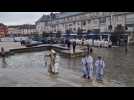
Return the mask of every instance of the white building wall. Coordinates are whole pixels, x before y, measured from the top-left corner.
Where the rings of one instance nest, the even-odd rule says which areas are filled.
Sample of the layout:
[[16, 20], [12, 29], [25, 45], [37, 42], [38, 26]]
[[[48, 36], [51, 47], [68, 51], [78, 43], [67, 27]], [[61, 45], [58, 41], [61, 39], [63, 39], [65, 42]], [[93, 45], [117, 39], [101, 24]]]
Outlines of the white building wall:
[[[124, 15], [123, 14], [121, 14], [121, 12], [88, 12], [83, 14], [83, 15], [77, 15], [77, 16], [75, 15], [76, 16], [66, 17], [61, 19], [54, 20], [52, 23], [55, 24], [55, 27], [53, 28], [50, 26], [51, 24], [48, 25], [48, 26], [47, 26], [44, 24], [45, 22], [38, 23], [36, 27], [37, 27], [38, 32], [41, 34], [44, 30], [45, 32], [51, 32], [51, 31], [54, 32], [56, 30], [56, 31], [60, 31], [64, 33], [65, 31], [69, 29], [72, 29], [73, 31], [76, 32], [74, 31], [74, 27], [77, 31], [79, 27], [80, 29], [83, 28], [86, 29], [86, 32], [87, 30], [100, 29], [101, 32], [109, 32], [108, 27], [110, 25], [110, 17], [111, 17], [111, 23], [113, 27], [113, 30], [112, 31], [114, 31], [114, 29], [118, 24], [122, 24], [124, 27], [127, 20], [126, 20], [126, 17], [125, 14]], [[100, 17], [106, 17], [106, 22], [104, 24], [100, 24], [100, 21], [99, 21], [100, 20]], [[86, 25], [85, 26], [82, 25], [82, 20], [84, 20], [85, 19], [86, 22]], [[130, 16], [128, 16], [129, 19], [131, 19], [132, 16], [134, 18], [134, 14]], [[111, 17], [111, 14], [114, 14], [114, 15]], [[69, 24], [72, 24], [72, 26], [69, 26]], [[115, 15], [115, 14], [118, 14], [118, 15]], [[75, 24], [74, 24], [74, 21], [75, 21]], [[63, 23], [63, 24], [60, 24], [60, 23]], [[124, 13], [123, 11], [122, 13]], [[120, 13], [119, 15], [118, 13]], [[90, 20], [89, 22], [88, 20]], [[64, 26], [63, 25], [64, 24]]]
[[116, 15], [112, 17], [112, 21], [113, 29], [114, 32], [114, 28], [119, 24], [122, 24], [120, 25], [125, 26], [125, 24], [126, 20], [125, 15]]
[[42, 34], [45, 30], [45, 23], [43, 22], [39, 22], [41, 23], [37, 23], [36, 28], [36, 29], [38, 33], [38, 34]]

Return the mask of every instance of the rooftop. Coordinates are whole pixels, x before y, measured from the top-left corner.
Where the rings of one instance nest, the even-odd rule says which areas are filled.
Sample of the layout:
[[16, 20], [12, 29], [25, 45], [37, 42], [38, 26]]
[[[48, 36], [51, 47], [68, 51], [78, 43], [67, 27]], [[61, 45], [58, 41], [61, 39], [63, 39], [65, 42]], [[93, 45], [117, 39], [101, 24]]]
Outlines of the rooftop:
[[44, 15], [36, 22], [44, 22], [50, 20], [50, 16], [48, 15]]
[[8, 28], [13, 28], [26, 29], [35, 29], [37, 27], [35, 25], [27, 24], [23, 24], [25, 25], [20, 25], [8, 26]]
[[20, 25], [20, 27], [18, 28], [23, 29], [35, 29], [37, 27], [35, 25], [25, 24], [24, 25]]
[[[60, 12], [62, 13], [58, 13], [54, 14], [57, 16], [54, 16], [58, 19], [59, 18], [63, 18], [71, 16], [78, 15], [82, 13], [85, 13], [83, 12]], [[39, 22], [43, 22], [48, 21], [51, 19], [51, 15], [44, 15], [35, 23]]]
[[78, 15], [83, 13], [85, 12], [61, 12], [58, 16], [58, 18], [62, 18], [71, 16]]

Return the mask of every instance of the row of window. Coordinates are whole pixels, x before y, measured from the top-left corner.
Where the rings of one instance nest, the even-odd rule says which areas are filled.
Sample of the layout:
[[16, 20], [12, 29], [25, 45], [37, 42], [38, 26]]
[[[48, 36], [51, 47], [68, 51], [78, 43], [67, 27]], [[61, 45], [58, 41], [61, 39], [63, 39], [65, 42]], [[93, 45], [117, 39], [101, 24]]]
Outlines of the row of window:
[[[87, 13], [83, 15], [78, 15], [70, 17], [66, 17], [66, 18], [54, 21], [54, 23], [60, 23], [64, 22], [73, 21], [84, 19], [87, 19], [91, 17], [103, 16], [105, 15], [103, 14], [107, 12], [91, 12], [93, 13]], [[50, 23], [49, 22], [49, 24], [50, 24]]]
[[[78, 21], [75, 21], [70, 24], [62, 24], [52, 25], [53, 28], [64, 27], [65, 29], [69, 27], [71, 27], [77, 25], [79, 26], [77, 27], [82, 26], [82, 27], [87, 25], [89, 24], [94, 25], [102, 24], [106, 24], [107, 21], [110, 22], [110, 20], [114, 21], [112, 23], [115, 21], [116, 21], [116, 24], [119, 20], [123, 22], [124, 18], [125, 17], [121, 16], [115, 17], [111, 19], [111, 18], [111, 16], [108, 17], [102, 17], [98, 19], [99, 18], [95, 19], [92, 19], [94, 20], [90, 19], [86, 20], [77, 22]], [[40, 26], [40, 29], [43, 29], [45, 27]], [[71, 17], [69, 18], [73, 18], [73, 19], [77, 17], [77, 16], [73, 16], [75, 17]], [[82, 18], [82, 16], [78, 16], [80, 17]], [[100, 14], [102, 15], [105, 13]], [[65, 19], [67, 19], [66, 17]], [[100, 13], [101, 13], [101, 12], [100, 11]], [[97, 14], [97, 13], [96, 12], [96, 14]], [[113, 20], [113, 19], [114, 19], [115, 20]], [[62, 21], [63, 21], [63, 20], [62, 19]], [[39, 29], [39, 28], [38, 27], [38, 29]], [[74, 30], [75, 30], [75, 29], [74, 28]]]
[[[86, 25], [91, 23], [91, 19], [87, 19], [89, 20], [79, 21], [80, 22], [73, 21], [74, 26], [75, 24], [80, 25]], [[97, 24], [99, 20], [100, 25], [102, 23], [106, 23], [106, 17], [102, 17], [104, 18], [96, 19], [92, 20], [93, 24]], [[63, 24], [62, 24], [63, 26], [65, 25]]]
[[[71, 27], [77, 24], [79, 26], [86, 26], [86, 25], [91, 23], [91, 20], [90, 19], [86, 21], [76, 22], [74, 22], [70, 24], [63, 24], [55, 25], [51, 25], [52, 28], [58, 27], [62, 26], [60, 27]], [[100, 23], [105, 23], [106, 22], [106, 18], [102, 18], [101, 20], [100, 18]], [[42, 25], [37, 28], [40, 30], [44, 29], [44, 28]], [[99, 21], [95, 20], [93, 22], [94, 24], [98, 24], [96, 23]], [[46, 25], [46, 27], [47, 27], [47, 26]]]

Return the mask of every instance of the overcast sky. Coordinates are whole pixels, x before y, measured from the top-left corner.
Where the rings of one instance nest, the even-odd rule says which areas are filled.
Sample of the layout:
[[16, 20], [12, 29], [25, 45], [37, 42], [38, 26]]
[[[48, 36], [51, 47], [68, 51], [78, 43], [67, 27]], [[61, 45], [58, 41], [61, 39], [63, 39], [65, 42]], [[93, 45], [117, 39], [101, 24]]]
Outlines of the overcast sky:
[[2, 23], [6, 25], [14, 25], [29, 24], [34, 24], [36, 20], [37, 21], [43, 14], [48, 14], [51, 12], [0, 12], [0, 23]]

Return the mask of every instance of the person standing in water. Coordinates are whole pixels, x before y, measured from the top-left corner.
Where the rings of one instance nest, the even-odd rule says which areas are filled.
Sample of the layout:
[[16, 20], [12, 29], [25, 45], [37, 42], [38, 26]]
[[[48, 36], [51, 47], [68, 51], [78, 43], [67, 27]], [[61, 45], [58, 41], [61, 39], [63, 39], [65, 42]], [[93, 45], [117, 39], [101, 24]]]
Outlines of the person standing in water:
[[75, 53], [76, 45], [76, 41], [74, 40], [72, 44], [73, 48], [73, 53]]
[[125, 42], [125, 53], [127, 54], [128, 53], [128, 49], [127, 40], [123, 41]]
[[[45, 66], [46, 64], [48, 68], [48, 72], [51, 73], [52, 73], [53, 60], [53, 53], [51, 49], [49, 49], [49, 55], [45, 55], [45, 60], [48, 60], [46, 61], [45, 62]], [[46, 59], [47, 56], [48, 59]]]
[[66, 41], [68, 49], [70, 49], [70, 47], [71, 43], [69, 39], [66, 40], [68, 41]]
[[54, 58], [53, 61], [54, 59], [53, 65], [54, 63], [52, 70], [52, 71], [54, 74], [58, 74], [59, 72], [59, 56], [55, 53], [57, 52], [52, 53], [54, 54]]
[[93, 79], [93, 57], [89, 54], [88, 54], [85, 59], [87, 64], [87, 78], [91, 80]]
[[92, 56], [88, 54], [89, 55], [85, 55], [87, 56], [83, 57], [81, 61], [83, 66], [82, 68], [83, 76], [82, 77], [86, 79], [88, 79], [92, 81], [93, 77], [93, 60]]
[[87, 73], [87, 67], [86, 56], [81, 59], [82, 69], [82, 75], [83, 73], [82, 77], [84, 78], [87, 78], [88, 74]]
[[95, 63], [96, 69], [96, 81], [101, 82], [103, 82], [104, 73], [105, 63], [101, 56], [98, 56], [98, 58]]
[[4, 59], [5, 55], [5, 51], [3, 47], [1, 47], [1, 55]]
[[90, 51], [90, 46], [91, 45], [87, 44], [87, 52], [89, 55]]
[[59, 72], [59, 55], [58, 57], [55, 51], [56, 50], [50, 49], [49, 49], [49, 56], [48, 54], [49, 60], [47, 60], [48, 72], [52, 74], [58, 74]]
[[1, 51], [2, 61], [2, 68], [6, 68], [7, 65], [5, 57], [6, 56], [5, 51], [3, 47], [1, 47]]

